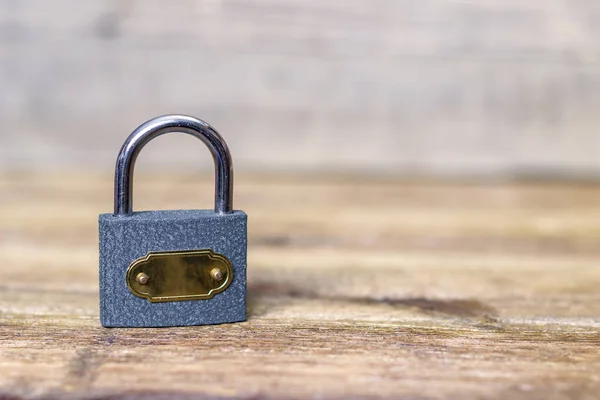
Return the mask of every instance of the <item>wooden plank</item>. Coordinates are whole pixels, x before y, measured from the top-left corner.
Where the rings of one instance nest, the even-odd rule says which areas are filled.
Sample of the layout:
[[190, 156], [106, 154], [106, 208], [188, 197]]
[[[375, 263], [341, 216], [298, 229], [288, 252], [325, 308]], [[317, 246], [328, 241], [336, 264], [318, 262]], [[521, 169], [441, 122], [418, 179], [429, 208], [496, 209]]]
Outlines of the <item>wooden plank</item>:
[[[204, 327], [153, 329], [103, 329], [98, 322], [97, 214], [111, 210], [111, 176], [88, 173], [44, 174], [0, 174], [0, 397], [13, 398], [339, 398], [496, 398], [593, 399], [600, 395], [600, 272], [600, 188], [595, 186], [529, 183], [463, 184], [458, 183], [377, 181], [293, 176], [238, 176], [235, 205], [250, 214], [249, 283], [249, 321], [241, 324]], [[213, 182], [191, 176], [141, 175], [136, 180], [136, 206], [141, 209], [197, 207], [211, 202]]]
[[[0, 168], [92, 165], [101, 168], [113, 165], [115, 153], [128, 133], [148, 118], [169, 112], [189, 113], [208, 120], [227, 138], [238, 166], [253, 171], [278, 169], [383, 171], [447, 175], [555, 173], [600, 176], [600, 115], [597, 111], [600, 100], [600, 3], [595, 0], [488, 0], [484, 1], [414, 0], [287, 0], [220, 1], [216, 0], [140, 1], [112, 0], [0, 1], [0, 139]], [[158, 167], [188, 168], [211, 164], [210, 156], [199, 161], [197, 148], [168, 138], [144, 152], [143, 158]]]

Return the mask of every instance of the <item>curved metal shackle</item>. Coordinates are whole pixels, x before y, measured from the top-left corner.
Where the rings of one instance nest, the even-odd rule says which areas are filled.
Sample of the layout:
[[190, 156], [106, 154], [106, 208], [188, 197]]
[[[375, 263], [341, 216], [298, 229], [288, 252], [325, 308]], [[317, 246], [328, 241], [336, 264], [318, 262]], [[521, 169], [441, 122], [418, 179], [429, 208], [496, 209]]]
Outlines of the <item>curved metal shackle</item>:
[[225, 142], [218, 132], [206, 122], [190, 116], [180, 115], [165, 115], [147, 121], [132, 132], [123, 145], [117, 158], [115, 175], [114, 214], [120, 216], [129, 216], [133, 214], [133, 177], [135, 162], [139, 153], [147, 143], [158, 136], [172, 132], [180, 132], [189, 134], [201, 140], [209, 149], [213, 157], [215, 166], [215, 212], [221, 214], [232, 212], [233, 182], [233, 171], [231, 155]]

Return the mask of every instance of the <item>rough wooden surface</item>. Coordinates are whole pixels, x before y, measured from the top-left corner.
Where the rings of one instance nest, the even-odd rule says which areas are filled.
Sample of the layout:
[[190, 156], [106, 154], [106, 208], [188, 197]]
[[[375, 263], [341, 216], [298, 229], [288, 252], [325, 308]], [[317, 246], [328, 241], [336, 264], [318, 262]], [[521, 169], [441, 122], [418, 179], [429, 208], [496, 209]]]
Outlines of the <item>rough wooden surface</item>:
[[[237, 176], [236, 206], [250, 214], [249, 285], [249, 321], [241, 324], [171, 329], [104, 329], [99, 326], [97, 280], [97, 214], [111, 210], [111, 176], [80, 174], [3, 174], [0, 181], [0, 398], [154, 398], [400, 398], [592, 399], [600, 397], [600, 187], [563, 184], [452, 184], [405, 182], [379, 182], [341, 178]], [[136, 180], [137, 208], [184, 208], [210, 204], [213, 182], [193, 176], [139, 176]]]

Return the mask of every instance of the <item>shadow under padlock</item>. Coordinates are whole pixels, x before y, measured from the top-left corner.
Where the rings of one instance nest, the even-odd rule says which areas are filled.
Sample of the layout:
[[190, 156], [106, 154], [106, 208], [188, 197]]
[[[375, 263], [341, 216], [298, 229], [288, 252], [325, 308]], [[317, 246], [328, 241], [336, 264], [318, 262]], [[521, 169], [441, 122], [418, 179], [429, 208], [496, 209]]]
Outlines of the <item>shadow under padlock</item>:
[[[124, 143], [117, 160], [115, 176], [115, 196], [114, 213], [99, 215], [100, 253], [100, 320], [104, 327], [156, 327], [202, 325], [246, 321], [246, 286], [247, 214], [232, 208], [233, 176], [232, 162], [228, 147], [217, 131], [204, 121], [189, 116], [169, 115], [153, 119], [139, 126]], [[200, 138], [208, 147], [215, 161], [215, 210], [132, 211], [132, 186], [135, 161], [142, 148], [153, 138], [169, 132], [182, 132]]]

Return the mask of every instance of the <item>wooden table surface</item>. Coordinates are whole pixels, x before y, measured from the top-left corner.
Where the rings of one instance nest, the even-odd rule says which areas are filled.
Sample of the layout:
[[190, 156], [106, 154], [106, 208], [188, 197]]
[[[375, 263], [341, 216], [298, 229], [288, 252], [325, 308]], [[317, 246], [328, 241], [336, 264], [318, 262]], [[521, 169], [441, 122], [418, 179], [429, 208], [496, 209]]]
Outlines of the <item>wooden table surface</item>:
[[[104, 329], [98, 321], [97, 215], [112, 209], [112, 176], [92, 173], [13, 173], [0, 176], [0, 398], [166, 399], [171, 398], [303, 398], [326, 399], [375, 398], [537, 399], [600, 398], [600, 186], [547, 183], [442, 183], [304, 176], [237, 176], [235, 206], [249, 213], [248, 322], [230, 325], [155, 329]], [[141, 174], [136, 177], [135, 205], [138, 209], [209, 208], [213, 194], [209, 177]]]

